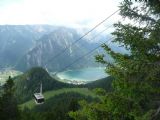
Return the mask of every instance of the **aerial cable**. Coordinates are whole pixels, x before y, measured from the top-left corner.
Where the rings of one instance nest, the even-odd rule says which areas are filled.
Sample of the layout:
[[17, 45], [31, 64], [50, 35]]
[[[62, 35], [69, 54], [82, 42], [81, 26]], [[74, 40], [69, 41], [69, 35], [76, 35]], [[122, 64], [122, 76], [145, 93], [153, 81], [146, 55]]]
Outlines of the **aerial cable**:
[[106, 21], [114, 15], [119, 11], [119, 9], [117, 10], [110, 15], [99, 23], [90, 30], [87, 32], [82, 36], [78, 39], [76, 40], [72, 43], [71, 42], [71, 46], [70, 44], [69, 46], [65, 48], [57, 54], [47, 61], [45, 65], [47, 65], [47, 64], [55, 59], [57, 59], [57, 57], [59, 57], [61, 55], [68, 49], [79, 41], [86, 36], [91, 32], [94, 30]]
[[[112, 37], [106, 41], [93, 49], [88, 52], [82, 56], [81, 56], [74, 61], [73, 62], [62, 69], [55, 73], [55, 75], [65, 70], [70, 67], [77, 62], [85, 57], [89, 55], [96, 50], [101, 47], [102, 44], [107, 44], [105, 43], [110, 42], [111, 44], [111, 41], [115, 38], [113, 37]], [[132, 25], [134, 25], [139, 21], [137, 21]], [[108, 43], [108, 45], [109, 45], [109, 44]]]
[[96, 50], [101, 47], [102, 44], [105, 44], [113, 39], [113, 37], [109, 39], [105, 42], [96, 47], [88, 52], [82, 56], [81, 56], [74, 61], [73, 62], [62, 69], [55, 73], [55, 75], [65, 70], [77, 62], [90, 54]]

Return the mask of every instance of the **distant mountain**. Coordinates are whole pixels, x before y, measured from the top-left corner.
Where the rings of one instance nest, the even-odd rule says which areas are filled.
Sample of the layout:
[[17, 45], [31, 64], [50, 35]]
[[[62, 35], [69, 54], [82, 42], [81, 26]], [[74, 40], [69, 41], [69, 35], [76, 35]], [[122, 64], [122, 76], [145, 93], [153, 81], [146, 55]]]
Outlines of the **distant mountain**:
[[[29, 69], [34, 66], [41, 66], [45, 67], [50, 70], [55, 71], [61, 70], [62, 69], [66, 66], [70, 64], [77, 59], [85, 54], [98, 45], [98, 43], [93, 43], [89, 42], [85, 39], [82, 39], [75, 44], [73, 46], [72, 43], [73, 43], [81, 37], [81, 35], [77, 33], [78, 32], [74, 29], [73, 29], [61, 27], [46, 35], [45, 35], [39, 39], [37, 43], [34, 48], [27, 53], [21, 60], [17, 65], [16, 68], [19, 70], [24, 71], [27, 69]], [[98, 51], [95, 51], [92, 55], [88, 56], [81, 60], [76, 62], [77, 63], [73, 65], [68, 69], [83, 67], [94, 66], [98, 65], [95, 62], [94, 55], [95, 53], [98, 54]], [[65, 53], [64, 51], [65, 49]]]
[[[48, 69], [48, 70], [53, 72], [62, 70], [67, 66], [91, 50], [95, 48], [108, 39], [108, 36], [102, 35], [97, 36], [97, 32], [95, 31], [89, 34], [85, 37], [77, 42], [73, 45], [71, 45], [89, 30], [85, 29], [74, 29], [56, 26], [44, 25], [0, 25], [0, 69], [5, 68], [12, 67], [17, 70], [24, 71], [36, 66], [41, 66]], [[102, 53], [102, 49], [98, 49], [93, 52], [93, 53], [78, 61], [74, 64], [71, 66], [67, 68], [69, 69], [99, 66], [100, 64], [95, 63], [95, 60], [94, 55], [101, 53]], [[123, 52], [124, 51], [117, 47], [119, 45], [116, 45], [110, 44], [111, 48], [113, 48], [117, 51], [121, 51]], [[64, 49], [68, 48], [69, 46], [69, 49], [65, 50], [65, 54], [61, 54]], [[110, 56], [105, 57], [109, 60], [111, 60]], [[60, 54], [62, 55], [57, 55]]]
[[37, 40], [42, 36], [49, 33], [55, 29], [55, 27], [47, 25], [0, 25], [0, 67], [2, 68], [15, 65], [20, 58], [30, 49], [35, 45], [36, 41]]

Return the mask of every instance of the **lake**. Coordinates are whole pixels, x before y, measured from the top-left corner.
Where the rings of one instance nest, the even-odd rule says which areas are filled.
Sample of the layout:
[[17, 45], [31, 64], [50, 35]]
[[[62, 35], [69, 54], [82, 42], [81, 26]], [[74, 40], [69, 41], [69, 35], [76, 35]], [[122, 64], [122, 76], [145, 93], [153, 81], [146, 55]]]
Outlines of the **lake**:
[[58, 77], [63, 80], [78, 81], [76, 82], [80, 81], [78, 82], [82, 81], [85, 82], [94, 81], [99, 79], [104, 78], [108, 76], [109, 75], [104, 72], [104, 68], [100, 67], [93, 67], [91, 68], [87, 68], [72, 70], [65, 71], [57, 74]]

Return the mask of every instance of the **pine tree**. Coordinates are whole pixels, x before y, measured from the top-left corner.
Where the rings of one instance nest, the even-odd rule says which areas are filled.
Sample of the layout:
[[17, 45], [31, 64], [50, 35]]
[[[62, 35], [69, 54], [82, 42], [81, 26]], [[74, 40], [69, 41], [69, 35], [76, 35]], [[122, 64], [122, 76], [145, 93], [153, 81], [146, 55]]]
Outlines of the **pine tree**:
[[105, 60], [105, 55], [96, 55], [96, 61], [100, 62], [106, 66], [106, 72], [114, 77], [113, 86], [114, 90], [110, 93], [106, 93], [101, 102], [93, 104], [82, 104], [82, 110], [69, 114], [74, 118], [78, 120], [77, 116], [85, 117], [88, 120], [99, 120], [100, 117], [103, 120], [152, 120], [158, 120], [160, 112], [160, 76], [160, 0], [140, 0], [136, 2], [130, 0], [124, 0], [120, 5], [120, 14], [124, 19], [128, 19], [132, 21], [130, 24], [123, 24], [121, 21], [114, 25], [116, 29], [112, 34], [116, 37], [112, 42], [115, 42], [126, 48], [130, 53], [128, 54], [124, 54], [118, 53], [114, 51], [105, 44], [102, 45], [107, 54], [110, 54], [115, 61], [112, 63]]
[[1, 100], [0, 105], [0, 119], [3, 120], [18, 120], [20, 115], [19, 114], [18, 106], [14, 95], [14, 83], [10, 76], [9, 77], [5, 84], [4, 83], [3, 92], [0, 102]]

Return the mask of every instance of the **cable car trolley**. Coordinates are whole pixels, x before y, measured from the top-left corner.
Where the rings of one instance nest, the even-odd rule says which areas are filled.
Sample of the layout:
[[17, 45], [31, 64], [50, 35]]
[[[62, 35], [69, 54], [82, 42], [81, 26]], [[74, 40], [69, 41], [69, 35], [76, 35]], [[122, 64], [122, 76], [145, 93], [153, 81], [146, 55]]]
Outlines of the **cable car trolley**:
[[41, 82], [40, 88], [40, 92], [38, 93], [34, 93], [34, 96], [33, 94], [36, 104], [43, 104], [45, 99], [44, 98], [43, 94], [42, 93], [42, 84]]

